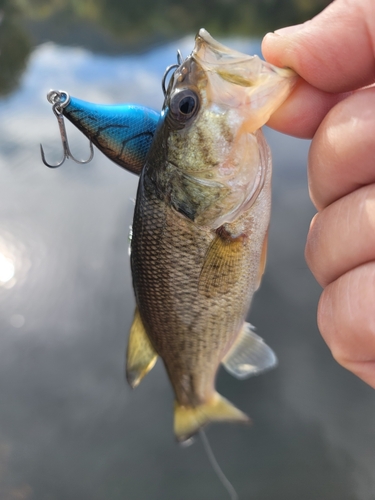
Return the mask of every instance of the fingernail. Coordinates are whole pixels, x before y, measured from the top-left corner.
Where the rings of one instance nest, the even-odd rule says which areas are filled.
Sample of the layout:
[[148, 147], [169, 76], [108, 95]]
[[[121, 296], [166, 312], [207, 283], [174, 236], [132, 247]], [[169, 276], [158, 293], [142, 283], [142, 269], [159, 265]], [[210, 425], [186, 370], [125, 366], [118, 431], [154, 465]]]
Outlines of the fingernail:
[[301, 30], [305, 27], [306, 23], [302, 23], [304, 24], [300, 24], [286, 27], [279, 29], [274, 32], [274, 34], [281, 36], [287, 36], [295, 33]]

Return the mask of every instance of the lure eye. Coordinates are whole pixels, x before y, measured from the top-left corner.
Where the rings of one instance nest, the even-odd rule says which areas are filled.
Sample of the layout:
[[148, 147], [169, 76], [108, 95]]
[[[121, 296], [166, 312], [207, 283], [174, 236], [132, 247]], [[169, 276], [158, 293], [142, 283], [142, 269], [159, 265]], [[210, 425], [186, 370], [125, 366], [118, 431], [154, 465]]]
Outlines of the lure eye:
[[170, 109], [178, 121], [185, 121], [192, 117], [196, 112], [199, 106], [198, 102], [198, 97], [196, 93], [189, 89], [185, 89], [180, 91], [176, 93], [171, 97], [170, 105]]

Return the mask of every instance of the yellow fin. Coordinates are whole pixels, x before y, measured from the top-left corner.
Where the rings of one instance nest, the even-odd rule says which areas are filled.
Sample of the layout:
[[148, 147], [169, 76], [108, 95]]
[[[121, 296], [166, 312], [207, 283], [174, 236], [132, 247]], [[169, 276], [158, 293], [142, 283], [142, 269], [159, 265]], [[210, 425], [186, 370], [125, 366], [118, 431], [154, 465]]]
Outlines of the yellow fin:
[[227, 400], [215, 392], [214, 396], [207, 403], [194, 407], [182, 406], [175, 402], [174, 423], [174, 431], [178, 441], [184, 441], [188, 439], [197, 432], [202, 427], [211, 422], [240, 422], [249, 424], [250, 420], [248, 416], [238, 409]]
[[126, 377], [129, 384], [132, 388], [135, 388], [146, 374], [152, 369], [155, 364], [157, 359], [157, 355], [148, 337], [139, 313], [138, 308], [136, 308], [133, 323], [130, 330], [126, 359]]
[[256, 286], [256, 291], [259, 287], [265, 270], [267, 258], [268, 236], [268, 230], [264, 239], [263, 244], [259, 268], [257, 285]]
[[207, 252], [200, 276], [198, 289], [201, 294], [208, 298], [214, 297], [229, 292], [240, 277], [242, 272], [242, 264], [244, 256], [244, 239], [247, 238], [243, 235], [236, 238], [231, 238], [224, 230], [221, 235], [220, 232], [212, 242]]

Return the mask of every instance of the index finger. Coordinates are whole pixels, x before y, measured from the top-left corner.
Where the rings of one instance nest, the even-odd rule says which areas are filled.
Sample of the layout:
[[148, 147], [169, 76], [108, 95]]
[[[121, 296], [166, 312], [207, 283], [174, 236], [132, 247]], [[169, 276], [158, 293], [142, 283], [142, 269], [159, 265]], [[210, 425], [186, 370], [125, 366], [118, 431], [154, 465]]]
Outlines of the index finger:
[[268, 126], [286, 134], [301, 138], [309, 139], [313, 137], [320, 124], [330, 109], [347, 96], [350, 94], [348, 93], [333, 94], [315, 88], [307, 82], [300, 78], [295, 87], [292, 93], [284, 103], [276, 111], [271, 117], [267, 123]]
[[[262, 49], [265, 58], [274, 65], [293, 68], [305, 81], [292, 95], [269, 124], [281, 131], [301, 136], [298, 127], [290, 128], [288, 122], [291, 115], [298, 124], [304, 115], [307, 122], [311, 124], [310, 130], [304, 125], [310, 134], [316, 127], [316, 117], [320, 118], [328, 110], [344, 97], [340, 95], [368, 85], [375, 81], [375, 2], [371, 0], [336, 0], [320, 14], [303, 25], [283, 29], [267, 35], [263, 40]], [[338, 94], [334, 98], [331, 94]], [[313, 100], [313, 107], [309, 100]], [[281, 113], [285, 113], [285, 120]]]

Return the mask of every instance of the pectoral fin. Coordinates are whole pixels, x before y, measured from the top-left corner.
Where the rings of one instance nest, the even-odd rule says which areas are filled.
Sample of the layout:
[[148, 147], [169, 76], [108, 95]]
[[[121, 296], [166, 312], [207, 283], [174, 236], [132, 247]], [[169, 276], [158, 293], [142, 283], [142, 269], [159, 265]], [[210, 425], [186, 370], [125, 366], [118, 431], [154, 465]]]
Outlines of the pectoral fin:
[[132, 388], [135, 388], [146, 374], [152, 369], [155, 364], [157, 359], [157, 355], [151, 344], [146, 332], [137, 307], [136, 307], [133, 323], [131, 327], [127, 350], [126, 361], [126, 377], [129, 384]]
[[264, 239], [263, 244], [261, 256], [259, 268], [257, 285], [256, 286], [256, 291], [259, 287], [265, 270], [267, 258], [268, 237], [268, 230]]
[[241, 275], [244, 256], [244, 242], [245, 236], [240, 236], [236, 238], [232, 238], [228, 235], [218, 234], [209, 247], [200, 276], [198, 289], [201, 294], [208, 298], [229, 292], [233, 286], [239, 279]]
[[245, 323], [235, 343], [222, 361], [223, 365], [230, 374], [239, 379], [244, 379], [254, 375], [257, 375], [273, 368], [277, 365], [277, 359], [274, 351], [254, 332], [254, 328], [250, 323]]

